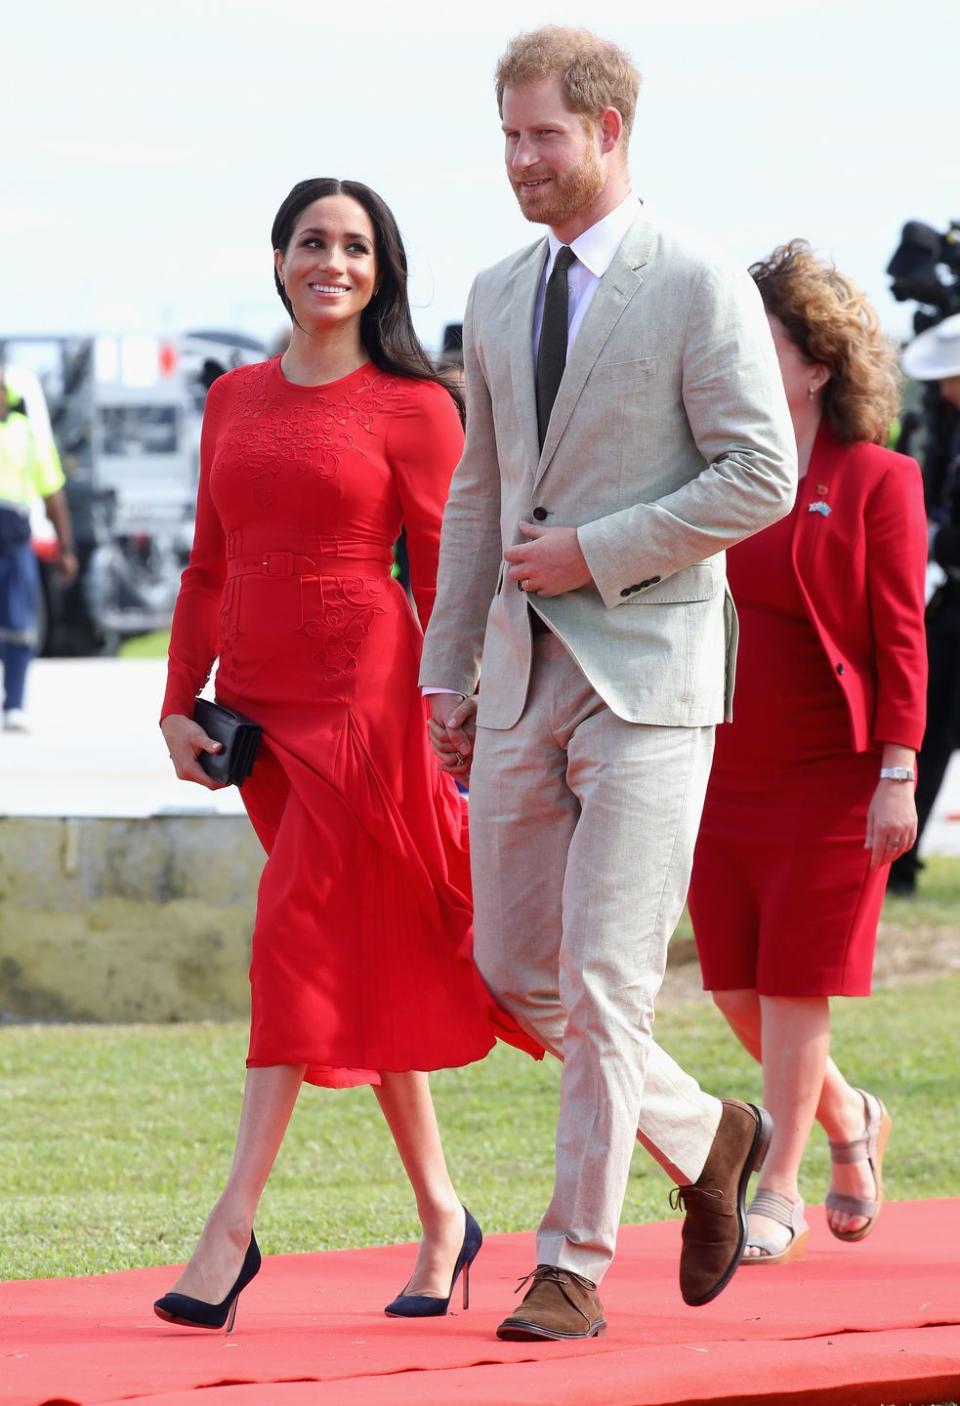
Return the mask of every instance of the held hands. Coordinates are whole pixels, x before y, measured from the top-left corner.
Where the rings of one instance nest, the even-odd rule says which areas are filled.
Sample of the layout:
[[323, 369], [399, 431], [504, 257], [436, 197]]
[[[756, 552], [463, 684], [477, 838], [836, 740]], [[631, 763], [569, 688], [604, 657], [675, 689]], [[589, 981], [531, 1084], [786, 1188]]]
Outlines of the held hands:
[[465, 779], [469, 774], [473, 758], [476, 724], [477, 699], [448, 693], [437, 693], [427, 697], [431, 715], [428, 721], [428, 736], [443, 770], [455, 778]]
[[161, 722], [161, 730], [178, 778], [196, 783], [212, 790], [223, 789], [223, 784], [214, 781], [203, 771], [197, 759], [201, 752], [214, 754], [222, 751], [222, 744], [211, 739], [199, 724], [184, 715], [170, 714]]
[[508, 565], [507, 579], [518, 583], [520, 589], [547, 598], [565, 593], [591, 583], [592, 576], [580, 546], [576, 528], [544, 527], [537, 524], [522, 522], [518, 525], [522, 534], [530, 540], [505, 551], [504, 558]]
[[890, 863], [911, 848], [916, 838], [918, 825], [913, 786], [909, 782], [882, 779], [877, 786], [868, 811], [865, 848], [871, 851], [871, 869]]

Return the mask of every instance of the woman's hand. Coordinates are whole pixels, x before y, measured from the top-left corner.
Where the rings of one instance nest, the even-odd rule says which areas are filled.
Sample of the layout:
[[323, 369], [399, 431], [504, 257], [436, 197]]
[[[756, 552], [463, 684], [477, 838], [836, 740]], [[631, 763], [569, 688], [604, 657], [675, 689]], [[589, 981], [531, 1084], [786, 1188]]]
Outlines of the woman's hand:
[[437, 692], [428, 697], [431, 714], [428, 724], [428, 736], [443, 770], [457, 779], [466, 780], [472, 764], [476, 724], [477, 699]]
[[197, 759], [202, 752], [216, 754], [222, 750], [222, 744], [210, 738], [199, 724], [184, 715], [171, 714], [164, 718], [160, 727], [178, 778], [196, 783], [212, 790], [223, 789], [224, 784], [214, 781], [202, 768]]
[[918, 825], [913, 784], [908, 781], [880, 779], [868, 811], [865, 847], [871, 851], [871, 869], [890, 863], [911, 848], [916, 838]]

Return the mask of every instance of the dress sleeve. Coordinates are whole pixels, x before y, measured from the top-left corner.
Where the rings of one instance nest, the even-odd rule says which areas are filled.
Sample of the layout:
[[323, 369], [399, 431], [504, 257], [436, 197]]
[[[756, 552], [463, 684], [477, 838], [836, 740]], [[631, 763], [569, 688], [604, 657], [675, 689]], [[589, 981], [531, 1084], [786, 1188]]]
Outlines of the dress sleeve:
[[391, 419], [386, 438], [386, 454], [395, 477], [407, 539], [413, 595], [422, 630], [426, 630], [435, 599], [441, 523], [453, 473], [462, 453], [464, 439], [462, 425], [453, 399], [443, 387], [434, 382], [420, 382], [406, 404], [397, 408]]
[[161, 721], [171, 713], [192, 716], [195, 699], [209, 677], [218, 650], [218, 616], [226, 569], [225, 542], [222, 524], [210, 494], [210, 473], [220, 425], [223, 419], [224, 385], [216, 381], [207, 396], [201, 435], [199, 483], [194, 538], [188, 565], [183, 574], [173, 618], [168, 658], [167, 685], [161, 713]]
[[867, 545], [867, 584], [876, 654], [877, 698], [871, 738], [875, 744], [892, 743], [919, 750], [924, 733], [927, 668], [924, 621], [927, 536], [921, 473], [914, 460], [898, 455], [866, 501], [864, 510]]

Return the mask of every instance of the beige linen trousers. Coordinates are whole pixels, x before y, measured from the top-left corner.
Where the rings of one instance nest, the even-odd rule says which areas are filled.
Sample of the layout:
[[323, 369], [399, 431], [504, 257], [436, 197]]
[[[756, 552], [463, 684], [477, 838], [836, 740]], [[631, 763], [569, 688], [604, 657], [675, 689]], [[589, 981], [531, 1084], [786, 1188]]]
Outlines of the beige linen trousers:
[[[666, 230], [643, 207], [600, 283], [570, 352], [541, 453], [538, 449], [532, 342], [534, 307], [549, 247], [545, 239], [478, 276], [471, 291], [464, 327], [468, 433], [443, 523], [437, 599], [424, 644], [421, 685], [474, 694], [482, 673], [470, 802], [476, 961], [491, 991], [522, 1025], [563, 1061], [554, 1193], [538, 1233], [538, 1262], [558, 1264], [598, 1282], [611, 1261], [635, 1136], [679, 1182], [696, 1181], [714, 1137], [721, 1107], [652, 1040], [654, 1006], [672, 933], [683, 906], [711, 757], [714, 725], [730, 714], [737, 622], [726, 586], [723, 550], [789, 512], [796, 490], [796, 452], [781, 379], [759, 295], [748, 275], [690, 238]], [[505, 577], [503, 549], [520, 542], [520, 521], [576, 528], [593, 584], [554, 598], [527, 597]], [[531, 607], [547, 622], [548, 634], [531, 632]]]

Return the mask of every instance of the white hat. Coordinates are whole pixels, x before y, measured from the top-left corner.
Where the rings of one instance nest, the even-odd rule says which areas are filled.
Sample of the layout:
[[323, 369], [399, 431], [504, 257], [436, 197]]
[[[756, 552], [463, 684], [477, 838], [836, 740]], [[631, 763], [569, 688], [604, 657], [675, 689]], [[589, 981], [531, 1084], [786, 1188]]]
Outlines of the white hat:
[[917, 336], [904, 350], [902, 357], [902, 368], [908, 376], [918, 380], [939, 380], [960, 374], [960, 313], [948, 318]]

